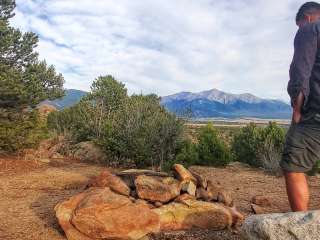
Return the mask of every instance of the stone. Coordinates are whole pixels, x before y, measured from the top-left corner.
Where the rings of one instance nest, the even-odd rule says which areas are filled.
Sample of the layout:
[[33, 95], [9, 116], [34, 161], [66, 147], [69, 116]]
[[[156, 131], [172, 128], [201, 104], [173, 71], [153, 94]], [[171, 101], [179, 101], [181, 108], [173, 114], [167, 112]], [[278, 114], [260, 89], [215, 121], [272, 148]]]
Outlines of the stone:
[[221, 204], [216, 203], [212, 203], [194, 200], [187, 200], [182, 203], [173, 202], [158, 208], [151, 210], [159, 215], [160, 219], [160, 227], [161, 231], [166, 231], [189, 230], [194, 228], [203, 229], [218, 230], [222, 230], [230, 227], [234, 225], [238, 221], [238, 217], [243, 215], [239, 214], [235, 214], [236, 211]]
[[192, 175], [196, 178], [197, 182], [197, 187], [201, 188], [206, 189], [208, 185], [208, 180], [204, 177], [203, 177], [200, 175], [192, 171], [190, 171]]
[[234, 204], [233, 200], [231, 196], [227, 191], [223, 190], [221, 190], [218, 195], [218, 202], [222, 203], [227, 206], [232, 207]]
[[271, 200], [268, 198], [264, 196], [255, 196], [251, 199], [251, 203], [256, 204], [254, 205], [258, 205], [262, 207], [271, 207], [272, 205]]
[[84, 192], [73, 197], [67, 201], [61, 203], [56, 206], [56, 215], [62, 228], [66, 233], [68, 240], [78, 240], [108, 239], [131, 240], [137, 240], [143, 238], [148, 234], [158, 232], [160, 228], [159, 220], [159, 216], [152, 211], [149, 207], [144, 204], [137, 203], [133, 203], [130, 199], [125, 196], [117, 194], [112, 191], [108, 188], [92, 188]]
[[72, 225], [71, 221], [73, 214], [74, 209], [75, 209], [81, 200], [86, 196], [86, 192], [83, 192], [73, 197], [68, 200], [63, 202], [56, 205], [54, 209], [56, 213], [56, 216], [58, 220], [59, 224], [64, 231], [66, 236], [68, 240], [93, 240], [90, 238], [82, 233]]
[[166, 203], [175, 198], [180, 194], [181, 187], [179, 182], [173, 178], [169, 177], [169, 178], [154, 177], [142, 175], [141, 175], [137, 177], [135, 181], [136, 191], [139, 198], [147, 200], [153, 202], [157, 202]]
[[184, 192], [188, 193], [190, 195], [194, 196], [196, 195], [196, 191], [197, 189], [196, 185], [193, 181], [189, 180], [187, 181], [185, 181], [181, 183], [181, 190]]
[[174, 169], [176, 174], [177, 174], [178, 179], [181, 181], [193, 181], [196, 185], [197, 183], [197, 179], [192, 175], [190, 171], [185, 168], [185, 167], [180, 164], [174, 164], [173, 169]]
[[197, 188], [196, 193], [196, 198], [200, 200], [207, 201], [211, 201], [213, 199], [211, 195], [210, 195], [208, 191], [207, 191], [203, 188]]
[[159, 207], [163, 206], [163, 203], [159, 202], [156, 202], [155, 201], [154, 206], [158, 208]]
[[122, 180], [122, 179], [110, 173], [110, 171], [106, 169], [107, 170], [102, 171], [100, 175], [90, 180], [87, 186], [87, 188], [92, 187], [108, 187], [113, 191], [120, 194], [127, 196], [131, 195], [130, 194], [130, 189]]
[[218, 185], [213, 183], [213, 182], [209, 180], [208, 183], [206, 191], [207, 191], [210, 202], [211, 200], [216, 201], [218, 200], [219, 193], [221, 190], [222, 189], [221, 186]]
[[72, 145], [72, 149], [70, 149], [70, 155], [74, 158], [84, 162], [104, 163], [107, 161], [107, 157], [103, 150], [97, 145], [93, 142], [91, 141], [87, 141], [85, 142], [81, 142], [73, 146]]
[[196, 197], [192, 195], [190, 195], [186, 193], [181, 195], [180, 194], [177, 198], [176, 197], [174, 201], [179, 203], [183, 203], [187, 200], [196, 200]]
[[241, 234], [243, 239], [252, 240], [313, 240], [320, 239], [320, 211], [312, 211], [308, 212], [298, 212], [292, 213], [272, 214], [254, 215], [247, 218], [244, 223], [241, 229]]

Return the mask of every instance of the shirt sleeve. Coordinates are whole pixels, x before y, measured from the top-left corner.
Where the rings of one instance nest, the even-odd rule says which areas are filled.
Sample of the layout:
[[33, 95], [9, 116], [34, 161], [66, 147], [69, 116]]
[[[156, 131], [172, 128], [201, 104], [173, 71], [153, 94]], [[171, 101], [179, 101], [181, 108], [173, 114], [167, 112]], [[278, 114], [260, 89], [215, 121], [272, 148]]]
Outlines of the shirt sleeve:
[[308, 24], [305, 26], [300, 28], [297, 33], [295, 37], [294, 44], [294, 54], [292, 62], [290, 66], [290, 70], [289, 72], [290, 78], [287, 89], [291, 99], [291, 104], [293, 107], [293, 103], [296, 99], [300, 92], [302, 92], [305, 98], [304, 105], [307, 103], [310, 91], [309, 84], [312, 72], [313, 67], [315, 62], [318, 48], [318, 33], [315, 24]]

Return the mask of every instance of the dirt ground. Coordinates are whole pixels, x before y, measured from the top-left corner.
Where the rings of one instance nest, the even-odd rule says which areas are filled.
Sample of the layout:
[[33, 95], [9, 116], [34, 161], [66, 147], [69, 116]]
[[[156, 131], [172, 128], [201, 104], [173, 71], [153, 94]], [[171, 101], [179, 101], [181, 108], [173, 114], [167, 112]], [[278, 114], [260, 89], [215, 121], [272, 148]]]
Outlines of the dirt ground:
[[[68, 160], [53, 160], [49, 163], [41, 163], [29, 161], [0, 158], [0, 240], [66, 240], [64, 234], [58, 224], [54, 214], [54, 206], [59, 202], [68, 198], [77, 193], [82, 191], [89, 178], [99, 173], [103, 167], [95, 165], [91, 165]], [[283, 179], [268, 175], [260, 170], [234, 166], [223, 169], [204, 167], [193, 167], [192, 170], [202, 174], [214, 182], [218, 182], [232, 193], [236, 205], [240, 211], [247, 215], [252, 214], [250, 208], [250, 200], [253, 196], [262, 195], [269, 197], [276, 205], [278, 212], [284, 212], [289, 210], [285, 192], [284, 183]], [[156, 236], [152, 236], [152, 239], [161, 240], [169, 239], [200, 240], [215, 240], [230, 239], [235, 240], [240, 238], [236, 235], [226, 231], [219, 232], [209, 231], [194, 231], [190, 232], [164, 233]], [[309, 177], [309, 181], [311, 189], [311, 209], [319, 209], [320, 205], [320, 177]]]

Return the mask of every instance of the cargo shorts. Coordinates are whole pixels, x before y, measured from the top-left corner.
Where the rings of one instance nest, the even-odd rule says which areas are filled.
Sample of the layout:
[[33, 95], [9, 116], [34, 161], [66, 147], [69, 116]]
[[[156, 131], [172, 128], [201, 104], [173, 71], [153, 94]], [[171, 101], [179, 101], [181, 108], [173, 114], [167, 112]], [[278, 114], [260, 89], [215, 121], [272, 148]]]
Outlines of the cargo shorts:
[[316, 113], [309, 113], [303, 115], [300, 122], [296, 123], [292, 122], [289, 129], [287, 133], [282, 156], [280, 163], [281, 168], [286, 172], [290, 172], [305, 173], [311, 170], [317, 161], [320, 160], [320, 114]]

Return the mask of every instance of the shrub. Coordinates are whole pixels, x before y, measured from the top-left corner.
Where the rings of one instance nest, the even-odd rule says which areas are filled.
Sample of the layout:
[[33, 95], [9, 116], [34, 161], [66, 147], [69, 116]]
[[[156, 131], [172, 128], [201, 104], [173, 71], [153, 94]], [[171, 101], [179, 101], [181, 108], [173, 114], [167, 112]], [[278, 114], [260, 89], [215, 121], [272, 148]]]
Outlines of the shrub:
[[232, 144], [232, 151], [235, 157], [235, 161], [236, 160], [240, 162], [243, 162], [252, 166], [257, 167], [261, 166], [259, 161], [258, 160], [258, 149], [261, 144], [261, 129], [257, 127], [254, 123], [250, 123], [250, 124], [242, 128], [239, 132], [235, 134]]
[[267, 127], [263, 128], [261, 132], [260, 140], [261, 144], [258, 149], [257, 155], [260, 163], [263, 168], [268, 171], [277, 175], [281, 174], [281, 169], [279, 163], [280, 162], [283, 150], [285, 138], [285, 133], [284, 129], [280, 127], [274, 122], [270, 122]]
[[229, 149], [223, 141], [219, 138], [216, 130], [213, 126], [212, 124], [208, 124], [207, 126], [203, 127], [200, 131], [198, 139], [198, 143], [197, 150], [198, 148], [199, 159], [198, 164], [202, 165], [219, 166], [224, 166], [228, 164], [232, 159], [230, 150]]
[[22, 115], [21, 112], [10, 112], [6, 111], [6, 113], [2, 112], [1, 115], [2, 117], [0, 127], [0, 152], [15, 152], [27, 148], [31, 148], [37, 146], [40, 141], [48, 136], [48, 132], [46, 126], [46, 122], [40, 118], [39, 114], [37, 110], [34, 110], [30, 112], [24, 112]]

